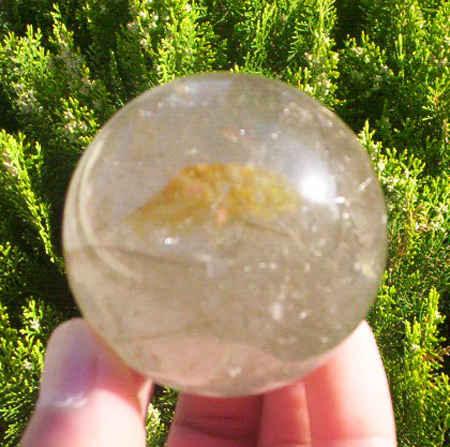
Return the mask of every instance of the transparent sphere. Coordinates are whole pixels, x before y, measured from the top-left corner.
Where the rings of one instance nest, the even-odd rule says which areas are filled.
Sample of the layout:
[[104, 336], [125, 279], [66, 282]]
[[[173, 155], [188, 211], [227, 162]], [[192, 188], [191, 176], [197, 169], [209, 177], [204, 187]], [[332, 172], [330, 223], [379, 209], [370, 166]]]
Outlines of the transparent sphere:
[[188, 392], [214, 396], [244, 395], [267, 391], [297, 379], [322, 363], [329, 352], [347, 337], [363, 319], [375, 295], [385, 258], [385, 211], [382, 193], [366, 154], [351, 131], [334, 114], [303, 93], [280, 82], [244, 74], [210, 73], [185, 78], [150, 90], [127, 105], [104, 126], [84, 154], [72, 180], [66, 203], [63, 240], [69, 281], [84, 316], [96, 330], [129, 365], [158, 382]]

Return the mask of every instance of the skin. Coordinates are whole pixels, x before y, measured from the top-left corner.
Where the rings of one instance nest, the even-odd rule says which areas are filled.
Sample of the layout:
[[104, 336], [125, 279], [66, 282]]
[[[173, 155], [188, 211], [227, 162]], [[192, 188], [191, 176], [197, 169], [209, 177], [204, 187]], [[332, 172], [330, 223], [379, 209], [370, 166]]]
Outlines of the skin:
[[[395, 429], [389, 391], [383, 367], [373, 335], [367, 323], [363, 322], [345, 342], [336, 349], [327, 363], [306, 377], [289, 386], [258, 396], [224, 399], [200, 397], [186, 394], [180, 395], [168, 442], [168, 447], [373, 447], [396, 446]], [[145, 446], [144, 419], [152, 388], [151, 382], [125, 366], [91, 330], [83, 320], [77, 319], [65, 323], [56, 329], [48, 344], [39, 400], [34, 413], [22, 439], [22, 447], [94, 447]]]

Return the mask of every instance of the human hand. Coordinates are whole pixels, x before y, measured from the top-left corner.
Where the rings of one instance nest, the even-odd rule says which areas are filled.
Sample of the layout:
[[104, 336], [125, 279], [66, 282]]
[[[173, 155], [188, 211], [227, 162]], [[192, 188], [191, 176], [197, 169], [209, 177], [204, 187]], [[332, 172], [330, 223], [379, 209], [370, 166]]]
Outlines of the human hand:
[[[346, 341], [333, 352], [327, 363], [306, 377], [291, 385], [259, 396], [226, 399], [210, 398], [181, 394], [168, 440], [168, 447], [395, 447], [395, 429], [387, 381], [373, 335], [367, 323], [363, 322]], [[104, 343], [94, 335], [83, 320], [77, 319], [65, 323], [56, 329], [49, 342], [39, 397], [35, 411], [22, 439], [22, 447], [145, 447], [145, 415], [152, 388], [150, 381], [126, 367]]]

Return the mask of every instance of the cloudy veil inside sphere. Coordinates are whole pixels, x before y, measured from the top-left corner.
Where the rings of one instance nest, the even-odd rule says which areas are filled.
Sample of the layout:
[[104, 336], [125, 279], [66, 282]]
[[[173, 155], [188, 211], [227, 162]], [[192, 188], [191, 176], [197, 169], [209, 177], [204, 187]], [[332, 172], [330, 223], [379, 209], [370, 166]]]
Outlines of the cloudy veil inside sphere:
[[266, 391], [286, 384], [311, 371], [323, 361], [329, 351], [346, 338], [363, 318], [375, 295], [384, 264], [386, 218], [382, 193], [366, 154], [351, 131], [335, 115], [308, 96], [280, 82], [246, 74], [212, 73], [184, 78], [146, 92], [122, 109], [104, 126], [84, 154], [73, 177], [66, 202], [63, 237], [66, 263], [70, 284], [82, 312], [91, 325], [129, 365], [158, 382], [188, 392], [216, 396], [244, 395]]

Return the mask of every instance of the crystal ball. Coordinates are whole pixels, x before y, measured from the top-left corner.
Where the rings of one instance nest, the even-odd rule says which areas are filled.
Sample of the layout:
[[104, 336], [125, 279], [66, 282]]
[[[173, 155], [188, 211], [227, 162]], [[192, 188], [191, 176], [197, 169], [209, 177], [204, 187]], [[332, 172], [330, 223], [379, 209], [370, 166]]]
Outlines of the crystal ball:
[[283, 83], [254, 75], [231, 73], [209, 73], [183, 78], [147, 91], [124, 107], [102, 128], [83, 155], [73, 177], [66, 201], [63, 231], [64, 252], [69, 283], [85, 319], [128, 365], [161, 384], [191, 393], [213, 396], [233, 396], [260, 393], [288, 384], [315, 369], [363, 320], [374, 298], [384, 266], [386, 242], [386, 217], [383, 195], [367, 155], [350, 129], [333, 113], [307, 95]]

